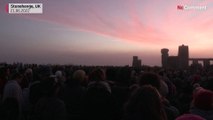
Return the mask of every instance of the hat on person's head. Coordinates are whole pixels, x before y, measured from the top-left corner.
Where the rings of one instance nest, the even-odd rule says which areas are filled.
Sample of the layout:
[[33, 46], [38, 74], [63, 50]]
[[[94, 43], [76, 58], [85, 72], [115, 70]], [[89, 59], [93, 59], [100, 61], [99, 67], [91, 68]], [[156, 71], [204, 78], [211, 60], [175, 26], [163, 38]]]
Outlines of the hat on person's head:
[[199, 87], [201, 88], [196, 89], [194, 93], [193, 94], [193, 103], [196, 108], [204, 110], [211, 110], [213, 108], [212, 104], [213, 100], [213, 93], [212, 91]]
[[200, 116], [192, 114], [184, 114], [180, 116], [175, 119], [176, 120], [206, 120]]

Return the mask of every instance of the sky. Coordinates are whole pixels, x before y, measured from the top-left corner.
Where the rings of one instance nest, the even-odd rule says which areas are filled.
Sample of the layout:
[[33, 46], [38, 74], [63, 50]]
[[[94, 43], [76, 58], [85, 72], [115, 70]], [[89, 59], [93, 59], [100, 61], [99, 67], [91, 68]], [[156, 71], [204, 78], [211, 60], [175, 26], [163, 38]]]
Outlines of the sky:
[[[0, 62], [6, 62], [10, 63], [17, 62], [29, 63], [48, 64], [63, 64], [86, 65], [112, 65], [117, 66], [132, 65], [132, 56], [137, 56], [142, 60], [142, 64], [153, 66], [161, 66], [161, 55], [160, 50], [163, 48], [169, 48], [169, 55], [177, 55], [178, 47], [183, 44], [189, 46], [189, 54], [190, 58], [199, 57], [204, 57], [213, 58], [213, 0], [171, 0], [167, 1], [163, 0], [31, 0], [30, 3], [43, 3], [43, 14], [8, 14], [5, 10], [5, 6], [9, 3], [29, 3], [29, 0], [0, 0]], [[178, 10], [176, 5], [206, 6], [206, 10]]]

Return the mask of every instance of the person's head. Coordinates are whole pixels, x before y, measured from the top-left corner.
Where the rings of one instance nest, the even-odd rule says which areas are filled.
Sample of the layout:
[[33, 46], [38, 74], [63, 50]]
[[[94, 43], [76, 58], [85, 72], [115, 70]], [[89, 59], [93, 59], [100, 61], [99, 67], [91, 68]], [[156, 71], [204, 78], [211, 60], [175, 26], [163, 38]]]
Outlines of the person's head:
[[139, 82], [140, 86], [147, 85], [151, 85], [157, 89], [158, 90], [160, 90], [161, 85], [161, 81], [159, 77], [156, 73], [148, 72], [144, 72], [141, 76]]
[[80, 84], [84, 82], [86, 78], [86, 74], [84, 70], [77, 70], [73, 73], [72, 78], [75, 83]]
[[196, 88], [193, 94], [193, 100], [192, 102], [194, 106], [195, 107], [202, 110], [208, 110], [206, 111], [211, 110], [213, 109], [213, 92], [211, 90], [207, 90], [203, 88], [199, 87], [197, 88]]
[[107, 82], [90, 82], [87, 87], [88, 90], [92, 89], [95, 90], [96, 89], [98, 91], [106, 91], [110, 93], [111, 93], [111, 88]]
[[32, 75], [33, 74], [33, 70], [31, 68], [28, 68], [27, 70], [26, 68], [25, 75]]
[[93, 70], [89, 75], [89, 80], [92, 81], [102, 81], [106, 79], [105, 73], [103, 69], [98, 68], [98, 69]]
[[9, 77], [10, 73], [10, 69], [6, 67], [1, 67], [0, 70], [0, 79], [6, 79], [6, 77]]
[[66, 80], [64, 75], [62, 71], [60, 70], [59, 70], [55, 72], [55, 76], [58, 83], [59, 82], [63, 84]]
[[55, 72], [56, 77], [60, 78], [63, 77], [62, 71], [59, 70]]
[[88, 85], [87, 90], [84, 96], [84, 109], [86, 113], [85, 113], [87, 117], [91, 119], [95, 119], [99, 118], [106, 120], [111, 120], [112, 114], [113, 116], [114, 104], [114, 100], [112, 96], [111, 92], [108, 88], [104, 83], [105, 82], [93, 82]]
[[21, 83], [22, 79], [23, 79], [23, 75], [18, 71], [14, 70], [12, 73], [12, 79], [10, 80], [15, 80], [19, 83]]
[[52, 71], [52, 70], [50, 66], [41, 66], [39, 67], [37, 73], [38, 71], [38, 79], [42, 81], [46, 79], [48, 79], [48, 76], [49, 78], [52, 74], [53, 76]]
[[161, 99], [161, 96], [156, 88], [150, 85], [145, 85], [141, 87], [133, 92], [132, 95], [126, 105], [125, 109], [127, 114], [131, 115], [129, 116], [137, 114], [137, 117], [145, 119], [161, 120], [165, 120], [166, 118], [165, 112], [164, 112]]
[[53, 96], [57, 96], [59, 91], [61, 87], [61, 84], [57, 82], [56, 81], [54, 77], [50, 77], [46, 79], [42, 81], [41, 80], [42, 91], [44, 95], [45, 96], [52, 97]]

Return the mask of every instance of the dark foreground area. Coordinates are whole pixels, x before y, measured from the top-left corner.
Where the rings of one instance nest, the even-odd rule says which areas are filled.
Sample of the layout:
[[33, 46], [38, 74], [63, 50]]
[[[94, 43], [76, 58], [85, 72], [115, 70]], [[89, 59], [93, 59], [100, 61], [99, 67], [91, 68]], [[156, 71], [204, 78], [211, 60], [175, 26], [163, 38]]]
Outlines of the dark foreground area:
[[19, 64], [0, 64], [0, 119], [3, 120], [176, 120], [213, 120], [213, 69], [196, 68], [191, 67], [186, 70], [164, 69], [160, 67], [154, 67], [144, 66], [139, 68], [135, 68], [127, 66], [122, 67], [106, 66], [84, 66], [62, 65], [49, 65], [23, 64], [17, 63]]

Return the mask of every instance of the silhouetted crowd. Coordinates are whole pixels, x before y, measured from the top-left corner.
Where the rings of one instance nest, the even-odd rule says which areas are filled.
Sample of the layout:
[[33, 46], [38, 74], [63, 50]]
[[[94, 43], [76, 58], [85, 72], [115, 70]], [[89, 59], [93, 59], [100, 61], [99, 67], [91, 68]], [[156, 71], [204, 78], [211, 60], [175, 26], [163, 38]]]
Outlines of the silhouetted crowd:
[[213, 120], [213, 69], [195, 68], [190, 68], [186, 70], [165, 69], [158, 67], [152, 67], [144, 66], [140, 68], [135, 68], [127, 66], [122, 67], [104, 66], [84, 66], [62, 65], [48, 65], [26, 64], [8, 64], [4, 63], [0, 65], [0, 120]]

